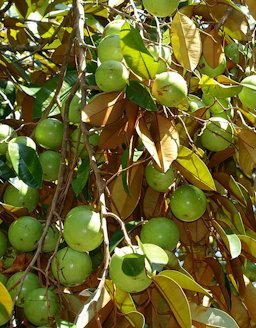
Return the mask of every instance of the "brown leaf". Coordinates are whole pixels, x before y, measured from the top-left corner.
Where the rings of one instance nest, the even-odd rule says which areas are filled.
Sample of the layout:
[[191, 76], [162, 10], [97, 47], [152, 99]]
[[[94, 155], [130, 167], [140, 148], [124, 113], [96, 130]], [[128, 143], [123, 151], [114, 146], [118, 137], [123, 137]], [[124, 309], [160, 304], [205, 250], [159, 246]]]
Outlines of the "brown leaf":
[[6, 273], [12, 273], [12, 274], [17, 272], [25, 270], [32, 258], [32, 256], [27, 253], [25, 253], [17, 255], [13, 263], [10, 268], [7, 269], [3, 272]]
[[256, 289], [253, 285], [249, 280], [248, 278], [244, 276], [245, 283], [246, 285], [245, 290], [245, 294], [243, 300], [244, 303], [247, 308], [249, 314], [251, 319], [254, 321], [256, 321]]
[[256, 21], [256, 11], [255, 0], [245, 0], [245, 4], [248, 6], [250, 13]]
[[203, 55], [208, 65], [212, 67], [212, 68], [216, 68], [219, 64], [221, 64], [225, 58], [223, 43], [223, 38], [217, 33], [219, 32], [214, 29], [213, 30], [209, 32], [207, 36], [204, 38], [203, 47]]
[[123, 115], [125, 99], [125, 96], [123, 92], [113, 92], [109, 93], [102, 93], [94, 97], [82, 110], [82, 122], [89, 123], [95, 126], [100, 126], [104, 127], [115, 122]]
[[134, 210], [137, 205], [140, 198], [142, 184], [144, 167], [141, 163], [140, 165], [134, 165], [129, 171], [129, 183], [128, 187], [129, 191], [128, 194], [125, 190], [123, 186], [123, 179], [121, 174], [114, 180], [110, 187], [111, 191], [111, 201], [112, 199], [111, 205], [112, 211], [118, 215], [120, 215], [122, 219], [126, 219]]
[[238, 153], [239, 163], [241, 167], [241, 168], [246, 175], [251, 176], [254, 168], [256, 167], [256, 132], [251, 130], [243, 128], [245, 129], [241, 129], [237, 130], [238, 138]]
[[163, 216], [163, 213], [166, 213], [168, 207], [164, 199], [163, 194], [160, 193], [155, 191], [149, 187], [148, 187], [144, 196], [143, 201], [143, 206], [144, 214], [146, 218], [161, 216]]

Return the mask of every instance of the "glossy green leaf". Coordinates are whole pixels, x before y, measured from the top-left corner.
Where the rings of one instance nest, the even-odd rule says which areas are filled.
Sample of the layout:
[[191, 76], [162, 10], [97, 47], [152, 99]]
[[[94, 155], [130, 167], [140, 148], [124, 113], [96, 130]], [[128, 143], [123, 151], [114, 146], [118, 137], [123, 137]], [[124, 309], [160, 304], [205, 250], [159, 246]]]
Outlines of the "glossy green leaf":
[[88, 180], [91, 168], [90, 167], [90, 162], [89, 157], [85, 157], [85, 158], [79, 166], [77, 171], [77, 175], [75, 179], [72, 182], [72, 188], [75, 193], [76, 197], [82, 192]]
[[133, 102], [141, 107], [151, 111], [156, 111], [157, 107], [155, 102], [150, 93], [149, 89], [138, 81], [131, 80], [128, 85], [126, 89], [126, 94], [127, 98]]
[[5, 161], [1, 160], [0, 161], [0, 179], [6, 181], [11, 178], [15, 177], [16, 174], [15, 173], [6, 163]]
[[41, 186], [43, 173], [39, 158], [37, 153], [34, 149], [23, 144], [19, 144], [14, 142], [8, 143], [8, 151], [12, 164], [14, 170], [20, 179], [27, 185], [33, 188], [37, 188]]
[[219, 98], [225, 98], [235, 96], [241, 91], [242, 87], [241, 85], [225, 76], [219, 76], [217, 80], [214, 79], [207, 76], [208, 75], [203, 75], [199, 83], [200, 86], [203, 92], [212, 96]]
[[241, 243], [237, 235], [229, 231], [225, 231], [217, 221], [214, 221], [213, 224], [217, 232], [220, 236], [225, 245], [230, 253], [231, 259], [237, 258], [241, 253]]
[[138, 244], [147, 258], [150, 263], [153, 272], [158, 271], [160, 271], [167, 265], [168, 261], [168, 256], [166, 252], [160, 247], [156, 245], [147, 243], [144, 244], [140, 242], [138, 242]]
[[209, 328], [207, 327], [229, 328], [239, 328], [238, 324], [236, 322], [230, 315], [223, 311], [218, 309], [205, 307], [194, 303], [190, 303], [189, 306], [190, 304], [191, 313], [193, 321], [194, 321], [200, 324], [200, 327], [204, 327]]
[[123, 187], [126, 193], [128, 194], [129, 193], [129, 189], [128, 182], [129, 184], [128, 177], [128, 172], [127, 168], [129, 164], [129, 148], [125, 149], [123, 153], [121, 158], [122, 172], [122, 177]]
[[120, 43], [123, 55], [126, 63], [129, 68], [137, 75], [145, 79], [152, 79], [156, 75], [158, 67], [158, 63], [154, 59], [145, 46], [140, 34], [139, 31], [134, 28], [127, 22], [122, 26], [120, 33]]
[[179, 150], [178, 156], [176, 160], [176, 165], [178, 162], [178, 168], [188, 181], [195, 185], [199, 188], [206, 190], [216, 190], [214, 181], [212, 176], [209, 170], [204, 162], [200, 159], [196, 153], [189, 149], [184, 146], [180, 145]]
[[202, 293], [210, 297], [212, 296], [207, 292], [207, 290], [202, 287], [194, 280], [187, 275], [181, 272], [174, 270], [166, 270], [161, 272], [160, 271], [159, 275], [167, 277], [173, 279], [181, 288], [186, 289], [193, 291]]
[[135, 277], [136, 276], [140, 274], [145, 268], [145, 256], [140, 254], [132, 253], [134, 254], [128, 254], [124, 256], [122, 263], [122, 270], [126, 275]]
[[141, 313], [137, 311], [133, 311], [125, 314], [126, 319], [130, 322], [131, 326], [135, 328], [144, 328], [145, 326], [145, 318], [142, 313]]
[[165, 299], [170, 307], [177, 321], [182, 328], [191, 328], [192, 324], [191, 311], [190, 313], [189, 303], [185, 294], [181, 287], [174, 280], [170, 278], [165, 276], [158, 275], [151, 278], [154, 283]]

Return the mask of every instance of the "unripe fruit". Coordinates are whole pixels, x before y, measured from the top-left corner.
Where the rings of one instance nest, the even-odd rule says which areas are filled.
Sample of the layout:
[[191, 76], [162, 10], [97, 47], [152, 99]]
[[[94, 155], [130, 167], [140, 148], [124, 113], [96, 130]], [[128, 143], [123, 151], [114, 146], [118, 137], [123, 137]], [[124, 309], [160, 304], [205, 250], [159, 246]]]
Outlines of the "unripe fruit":
[[42, 248], [42, 251], [45, 252], [45, 253], [54, 251], [58, 241], [59, 241], [59, 238], [60, 232], [57, 228], [56, 226], [52, 225], [48, 228], [48, 230], [44, 240]]
[[24, 252], [29, 252], [35, 250], [37, 246], [37, 242], [38, 242], [41, 236], [43, 231], [43, 227], [41, 223], [36, 219], [32, 217], [28, 216], [23, 216], [14, 221], [10, 226], [8, 232], [8, 238], [12, 246], [19, 251]]
[[202, 132], [200, 136], [200, 140], [203, 146], [207, 149], [211, 151], [219, 151], [223, 150], [227, 148], [231, 145], [234, 140], [234, 133], [231, 124], [226, 119], [219, 117], [211, 117], [206, 123], [202, 130]]
[[207, 205], [207, 200], [205, 195], [203, 191], [195, 186], [187, 184], [189, 185], [184, 185], [177, 188], [173, 193], [170, 199], [170, 206], [171, 210], [175, 217], [183, 221], [187, 222], [191, 222], [196, 220], [200, 218], [204, 213], [206, 209]]
[[47, 118], [38, 123], [38, 124], [35, 129], [35, 138], [37, 143], [42, 147], [48, 149], [55, 150], [61, 147], [63, 137], [64, 127], [63, 123], [60, 121], [54, 118]]
[[98, 59], [99, 59], [101, 63], [105, 61], [113, 60], [116, 61], [122, 61], [123, 57], [120, 44], [120, 39], [119, 35], [115, 34], [113, 34], [105, 37], [101, 40], [97, 48]]
[[241, 92], [238, 95], [239, 98], [243, 105], [244, 106], [252, 110], [255, 110], [256, 108], [256, 75], [252, 75], [245, 78], [241, 81], [241, 85], [243, 85]]
[[165, 173], [161, 171], [154, 167], [154, 166], [151, 161], [146, 167], [145, 170], [144, 174], [147, 182], [150, 187], [154, 190], [160, 192], [166, 192], [173, 182], [174, 180], [174, 174], [172, 168], [170, 167]]
[[130, 293], [134, 293], [142, 291], [149, 287], [151, 283], [151, 279], [146, 275], [146, 268], [149, 272], [151, 270], [150, 265], [145, 261], [145, 266], [140, 273], [134, 276], [127, 275], [123, 270], [122, 267], [126, 256], [133, 254], [143, 254], [139, 248], [137, 247], [132, 248], [128, 246], [123, 247], [115, 249], [115, 253], [112, 255], [109, 268], [109, 273], [110, 277], [115, 285], [119, 288], [125, 291]]
[[121, 19], [119, 20], [115, 20], [108, 23], [105, 27], [103, 32], [103, 36], [111, 35], [115, 34], [119, 34], [122, 26], [125, 22], [125, 20], [121, 20]]
[[121, 63], [118, 61], [110, 60], [102, 63], [97, 69], [95, 73], [95, 80], [98, 87], [103, 91], [107, 92], [120, 91], [124, 89], [128, 83], [129, 73], [125, 66]]
[[152, 218], [142, 226], [140, 237], [142, 243], [154, 244], [165, 249], [171, 251], [176, 248], [176, 246], [179, 240], [180, 236], [179, 230], [176, 224], [171, 219], [164, 217], [156, 217]]
[[152, 85], [152, 94], [158, 102], [162, 105], [171, 107], [175, 107], [179, 105], [187, 96], [188, 89], [187, 84], [183, 77], [179, 74], [175, 72], [162, 72], [164, 73], [157, 74], [155, 79]]
[[4, 255], [7, 249], [8, 245], [8, 239], [5, 233], [6, 232], [4, 232], [0, 230], [0, 258]]
[[178, 7], [179, 3], [179, 0], [143, 0], [142, 3], [145, 8], [150, 14], [155, 16], [162, 17], [171, 16], [175, 11]]
[[12, 138], [16, 136], [16, 133], [12, 127], [6, 124], [4, 124], [0, 123], [0, 154], [5, 154], [8, 149], [8, 141]]
[[47, 150], [39, 154], [39, 159], [42, 167], [43, 175], [43, 180], [48, 181], [53, 181], [57, 180], [59, 172], [60, 163], [61, 159], [61, 154], [55, 151], [49, 150]]
[[200, 70], [201, 73], [206, 75], [210, 77], [215, 77], [219, 75], [223, 74], [226, 68], [226, 59], [224, 56], [222, 61], [217, 67], [213, 68], [208, 64], [203, 56], [201, 56], [201, 58], [199, 62], [199, 66]]
[[51, 268], [53, 275], [62, 285], [67, 286], [74, 286], [82, 284], [90, 274], [92, 270], [92, 262], [90, 256], [86, 253], [79, 252], [74, 250], [69, 247], [66, 247], [59, 250], [54, 257], [51, 264]]
[[32, 188], [25, 185], [25, 187], [20, 189], [20, 190], [16, 188], [12, 185], [9, 185], [5, 190], [3, 197], [4, 204], [5, 203], [15, 207], [24, 207], [28, 209], [29, 211], [33, 211], [36, 207], [39, 200], [39, 193], [37, 189]]

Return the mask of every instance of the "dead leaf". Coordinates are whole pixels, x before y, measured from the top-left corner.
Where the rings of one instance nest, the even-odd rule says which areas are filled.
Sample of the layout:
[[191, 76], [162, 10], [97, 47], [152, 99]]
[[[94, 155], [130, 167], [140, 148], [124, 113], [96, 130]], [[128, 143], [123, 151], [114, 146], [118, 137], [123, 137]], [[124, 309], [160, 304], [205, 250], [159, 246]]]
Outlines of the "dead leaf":
[[256, 132], [248, 129], [239, 129], [237, 130], [238, 140], [238, 153], [239, 163], [243, 172], [247, 175], [251, 177], [253, 170], [256, 166]]
[[218, 65], [222, 63], [225, 58], [223, 43], [223, 38], [217, 33], [219, 32], [214, 29], [210, 31], [204, 39], [203, 46], [203, 55], [208, 65], [212, 67], [212, 68], [216, 68]]

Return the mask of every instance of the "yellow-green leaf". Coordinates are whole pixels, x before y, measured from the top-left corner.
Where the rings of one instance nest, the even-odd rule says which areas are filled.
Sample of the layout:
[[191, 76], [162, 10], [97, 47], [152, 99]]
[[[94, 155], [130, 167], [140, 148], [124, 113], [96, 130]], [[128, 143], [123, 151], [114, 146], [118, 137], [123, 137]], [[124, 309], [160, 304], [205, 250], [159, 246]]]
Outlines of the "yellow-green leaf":
[[224, 311], [218, 309], [205, 307], [194, 303], [189, 303], [190, 307], [193, 321], [199, 323], [201, 328], [206, 327], [230, 328], [239, 328], [239, 327], [234, 319]]
[[142, 313], [141, 313], [137, 311], [133, 311], [125, 314], [126, 319], [128, 320], [132, 327], [137, 328], [143, 328], [145, 325], [145, 319]]
[[6, 317], [6, 321], [11, 315], [13, 310], [13, 302], [11, 297], [8, 291], [4, 285], [0, 282], [0, 306], [4, 309], [2, 310], [6, 312], [7, 313], [3, 313], [3, 316]]
[[209, 170], [203, 161], [191, 150], [181, 145], [179, 148], [178, 156], [176, 160], [176, 164], [178, 164], [178, 168], [181, 172], [188, 180], [190, 182], [195, 185], [199, 188], [206, 190], [216, 190], [213, 178]]
[[182, 328], [191, 328], [192, 322], [190, 310], [188, 301], [186, 296], [184, 292], [180, 286], [174, 280], [170, 278], [165, 276], [158, 275], [151, 278], [159, 290], [170, 307], [177, 321]]
[[195, 281], [187, 275], [181, 272], [174, 270], [166, 270], [161, 272], [160, 271], [159, 275], [167, 277], [173, 279], [181, 288], [186, 289], [193, 291], [202, 293], [210, 297], [211, 297], [207, 290], [202, 287]]
[[242, 248], [242, 253], [251, 260], [254, 261], [256, 261], [256, 240], [253, 238], [247, 235], [238, 235], [239, 238], [241, 242]]
[[205, 75], [203, 75], [199, 83], [200, 86], [203, 92], [212, 96], [215, 97], [223, 98], [235, 96], [241, 91], [242, 87], [241, 85], [231, 79], [228, 78], [222, 75], [217, 78], [217, 80], [215, 80]]
[[177, 59], [182, 66], [189, 71], [193, 71], [197, 66], [201, 56], [202, 51], [202, 47], [200, 35], [199, 31], [194, 22], [187, 16], [178, 11], [174, 16], [170, 32], [171, 34], [171, 41], [173, 49], [174, 54]]

